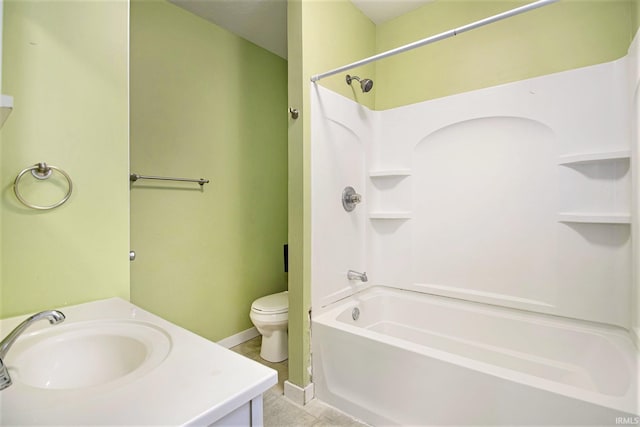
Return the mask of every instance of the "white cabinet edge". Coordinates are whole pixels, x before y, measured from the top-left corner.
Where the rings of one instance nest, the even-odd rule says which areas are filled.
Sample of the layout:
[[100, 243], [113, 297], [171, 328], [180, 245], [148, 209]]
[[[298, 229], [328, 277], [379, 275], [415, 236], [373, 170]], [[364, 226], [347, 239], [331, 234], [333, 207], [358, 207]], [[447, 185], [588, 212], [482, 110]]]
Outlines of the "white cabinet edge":
[[0, 95], [0, 127], [1, 129], [13, 109], [13, 97], [6, 95]]

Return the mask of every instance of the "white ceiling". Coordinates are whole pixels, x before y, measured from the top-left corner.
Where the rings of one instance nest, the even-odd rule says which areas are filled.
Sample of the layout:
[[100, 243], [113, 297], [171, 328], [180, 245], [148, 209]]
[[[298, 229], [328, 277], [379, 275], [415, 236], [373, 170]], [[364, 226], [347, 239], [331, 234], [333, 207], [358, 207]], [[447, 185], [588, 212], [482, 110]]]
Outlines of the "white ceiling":
[[[286, 0], [169, 0], [169, 1], [254, 43], [266, 49], [283, 58], [287, 58], [287, 21]], [[357, 7], [375, 23], [379, 24], [415, 9], [432, 0], [350, 0]]]
[[380, 24], [416, 9], [433, 0], [350, 0], [357, 7], [376, 24]]

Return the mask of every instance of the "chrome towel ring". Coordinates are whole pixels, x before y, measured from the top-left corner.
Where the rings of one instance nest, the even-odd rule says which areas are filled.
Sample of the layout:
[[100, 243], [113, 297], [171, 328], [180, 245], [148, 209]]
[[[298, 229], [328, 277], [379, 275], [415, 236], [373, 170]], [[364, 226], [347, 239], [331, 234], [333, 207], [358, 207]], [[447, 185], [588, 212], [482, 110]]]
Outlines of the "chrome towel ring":
[[[35, 164], [36, 165], [26, 168], [19, 173], [16, 178], [13, 186], [15, 195], [20, 202], [29, 208], [41, 210], [47, 210], [55, 208], [65, 203], [70, 197], [72, 193], [73, 187], [72, 181], [70, 177], [66, 172], [55, 166], [49, 165], [43, 162]], [[30, 171], [33, 176], [34, 177], [39, 180], [44, 180], [49, 178], [52, 175], [53, 169], [64, 176], [68, 184], [68, 190], [65, 196], [59, 202], [46, 206], [41, 206], [30, 203], [23, 198], [18, 189], [20, 181], [24, 174]]]

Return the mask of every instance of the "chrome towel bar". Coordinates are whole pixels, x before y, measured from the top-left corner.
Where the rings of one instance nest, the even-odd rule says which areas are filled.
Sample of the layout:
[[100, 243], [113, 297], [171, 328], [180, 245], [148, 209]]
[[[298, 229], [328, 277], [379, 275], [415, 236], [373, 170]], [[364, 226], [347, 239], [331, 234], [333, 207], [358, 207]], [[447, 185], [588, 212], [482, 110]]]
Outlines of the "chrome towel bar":
[[195, 182], [202, 186], [205, 184], [211, 182], [207, 179], [202, 179], [204, 178], [196, 179], [183, 178], [167, 177], [149, 176], [132, 173], [130, 176], [130, 181], [134, 182], [140, 179], [161, 180], [171, 181], [190, 182]]

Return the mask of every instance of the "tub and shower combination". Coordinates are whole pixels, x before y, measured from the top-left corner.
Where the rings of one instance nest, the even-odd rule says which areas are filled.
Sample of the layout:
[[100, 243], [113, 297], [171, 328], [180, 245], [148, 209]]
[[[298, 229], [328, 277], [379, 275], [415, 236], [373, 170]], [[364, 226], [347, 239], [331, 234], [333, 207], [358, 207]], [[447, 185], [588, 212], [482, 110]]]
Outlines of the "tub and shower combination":
[[[627, 57], [614, 61], [381, 111], [370, 110], [319, 85], [311, 85], [311, 201], [311, 353], [316, 397], [372, 425], [640, 425], [638, 334], [638, 280], [632, 277], [637, 254], [637, 213], [631, 194], [638, 194], [633, 137], [637, 140], [639, 42], [636, 36]], [[346, 186], [355, 190], [362, 202], [349, 211], [339, 203]], [[364, 283], [347, 274], [348, 270], [366, 271], [369, 281]]]

